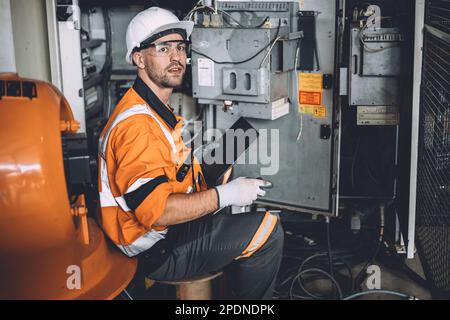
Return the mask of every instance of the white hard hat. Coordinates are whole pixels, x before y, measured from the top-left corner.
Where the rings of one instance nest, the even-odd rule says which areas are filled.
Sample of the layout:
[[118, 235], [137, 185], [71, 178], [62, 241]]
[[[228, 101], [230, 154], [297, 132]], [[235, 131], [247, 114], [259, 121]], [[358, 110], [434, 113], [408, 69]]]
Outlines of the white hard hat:
[[127, 52], [126, 59], [129, 64], [132, 64], [132, 57], [133, 49], [140, 46], [142, 42], [153, 36], [165, 31], [173, 29], [183, 29], [186, 33], [186, 40], [191, 35], [194, 24], [192, 21], [180, 21], [174, 14], [167, 10], [157, 7], [151, 7], [141, 12], [134, 17], [129, 24], [127, 29], [126, 36]]

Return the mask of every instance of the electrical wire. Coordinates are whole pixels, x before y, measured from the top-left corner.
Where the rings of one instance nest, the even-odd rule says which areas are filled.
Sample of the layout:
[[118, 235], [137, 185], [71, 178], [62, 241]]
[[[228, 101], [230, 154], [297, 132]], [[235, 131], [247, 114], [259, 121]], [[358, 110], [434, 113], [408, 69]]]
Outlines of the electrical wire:
[[[324, 270], [328, 267], [328, 253], [322, 251], [321, 253], [315, 254], [305, 259], [295, 256], [287, 255], [283, 255], [284, 266], [286, 265], [286, 261], [293, 260], [302, 262], [299, 268], [295, 266], [281, 272], [278, 278], [279, 280], [274, 291], [274, 297], [292, 299], [323, 299], [327, 297], [320, 295], [308, 291], [305, 287], [305, 283], [311, 281], [316, 281], [324, 278], [314, 278], [313, 275], [318, 276], [317, 272], [311, 271], [310, 268], [304, 269], [306, 265], [311, 265], [311, 268], [316, 268]], [[348, 278], [343, 274], [338, 272], [339, 279], [346, 279], [345, 283], [341, 285], [336, 277], [332, 276], [338, 283], [343, 293], [344, 291], [344, 287], [347, 294], [354, 292], [354, 281], [352, 275], [352, 266], [342, 257], [334, 255], [333, 258], [333, 263], [335, 271], [340, 270], [344, 267], [347, 270]], [[296, 280], [305, 295], [301, 295], [294, 291], [294, 289], [290, 290], [291, 286], [295, 286]], [[313, 273], [310, 277], [302, 278], [305, 274]], [[296, 278], [297, 275], [305, 270], [306, 272], [301, 274], [301, 276]], [[289, 284], [288, 288], [284, 289], [288, 283]], [[346, 284], [347, 280], [348, 279], [349, 285]], [[330, 275], [325, 277], [328, 279]], [[285, 293], [287, 289], [287, 296]], [[333, 287], [333, 290], [337, 290]]]
[[[303, 284], [303, 282], [301, 278], [298, 278], [297, 280], [300, 287], [309, 297], [316, 299], [321, 299], [324, 297], [316, 295], [307, 290]], [[328, 254], [324, 253], [326, 254], [317, 254], [310, 257], [304, 260], [300, 266], [298, 272], [301, 273], [304, 271], [303, 269], [306, 264], [310, 261], [313, 260], [318, 257], [322, 256], [326, 256]], [[318, 268], [309, 268], [311, 269], [306, 269], [307, 273], [312, 272], [310, 271]], [[330, 274], [328, 276], [334, 279], [334, 276]]]
[[[299, 102], [298, 96], [299, 88], [299, 84], [297, 70], [298, 63], [299, 49], [301, 48], [299, 48], [301, 40], [299, 40], [297, 45], [295, 61], [295, 69], [296, 87], [297, 105]], [[301, 112], [299, 112], [300, 116], [300, 126], [299, 131], [297, 135], [296, 139], [297, 143], [300, 139], [302, 135], [303, 127], [303, 113]]]
[[384, 212], [385, 208], [383, 203], [380, 206], [380, 225], [379, 230], [378, 241], [374, 252], [370, 259], [367, 260], [366, 264], [362, 267], [360, 271], [355, 278], [356, 286], [357, 287], [361, 286], [362, 282], [367, 278], [367, 275], [363, 276], [366, 271], [367, 267], [372, 264], [378, 255], [381, 245], [383, 241], [384, 233]]
[[105, 61], [105, 62], [100, 73], [102, 74], [106, 74], [110, 73], [112, 66], [112, 31], [111, 22], [109, 14], [109, 10], [106, 8], [102, 8], [102, 13], [104, 21], [105, 29], [106, 56]]
[[[330, 229], [327, 228], [327, 246], [323, 250], [313, 254], [304, 259], [300, 256], [284, 254], [283, 259], [290, 259], [296, 261], [301, 261], [300, 266], [296, 272], [295, 268], [290, 268], [280, 277], [281, 281], [276, 287], [275, 293], [277, 296], [282, 298], [282, 293], [283, 287], [290, 282], [288, 299], [326, 299], [327, 297], [309, 291], [304, 285], [305, 281], [322, 279], [322, 277], [315, 279], [313, 276], [321, 275], [328, 279], [333, 283], [334, 297], [341, 299], [342, 297], [343, 291], [334, 274], [334, 268], [340, 268], [343, 266], [347, 269], [350, 283], [349, 292], [353, 292], [354, 288], [354, 284], [352, 272], [352, 268], [348, 262], [340, 256], [332, 255]], [[296, 282], [305, 295], [294, 292], [295, 282]], [[336, 249], [335, 253], [345, 253], [346, 250]], [[311, 275], [305, 279], [301, 278], [307, 274]], [[306, 265], [311, 265], [311, 268], [305, 269]], [[330, 272], [325, 271], [325, 269], [329, 268]], [[292, 234], [288, 230], [287, 234]], [[317, 268], [322, 271], [317, 272]], [[327, 222], [327, 227], [330, 225]], [[312, 243], [317, 243], [313, 241]]]
[[275, 38], [275, 39], [272, 43], [269, 49], [261, 62], [259, 68], [262, 68], [262, 66], [266, 60], [267, 58], [270, 54], [273, 48], [276, 43], [280, 38], [279, 36]]
[[320, 71], [321, 70], [319, 56], [318, 49], [318, 45], [316, 28], [315, 27], [314, 44], [314, 54], [316, 61], [316, 71]]
[[130, 294], [128, 293], [127, 289], [124, 289], [123, 292], [129, 300], [134, 300]]
[[[333, 227], [333, 247], [329, 246], [328, 240], [332, 238], [323, 232], [322, 220], [309, 220], [294, 224], [285, 225], [285, 244], [283, 258], [283, 262], [274, 292], [274, 299], [333, 299], [340, 298], [339, 292], [330, 276], [337, 282], [344, 297], [353, 293], [356, 287], [353, 275], [353, 266], [360, 264], [367, 251], [369, 241], [361, 239], [366, 233], [355, 235], [349, 231], [344, 220], [337, 220]], [[319, 292], [313, 292], [305, 285], [310, 282], [327, 280], [332, 282], [333, 295], [324, 295]], [[329, 272], [330, 266], [330, 251], [333, 271], [333, 275]], [[309, 269], [321, 269], [329, 275], [326, 275], [322, 272], [315, 272]], [[294, 243], [295, 239], [300, 239], [301, 243]], [[365, 228], [366, 231], [373, 230]]]
[[[314, 258], [315, 262], [312, 267], [298, 272], [297, 267], [292, 267], [286, 270], [282, 273], [280, 273], [279, 280], [274, 291], [274, 297], [292, 299], [292, 298], [299, 299], [323, 299], [328, 297], [310, 292], [305, 287], [305, 283], [322, 279], [334, 279], [343, 293], [345, 287], [345, 291], [348, 294], [354, 292], [354, 289], [351, 265], [340, 258], [334, 257], [334, 269], [345, 267], [349, 275], [348, 280], [351, 286], [346, 285], [347, 280], [343, 283], [344, 287], [338, 282], [342, 279], [347, 279], [345, 275], [338, 272], [339, 279], [330, 275], [329, 273], [324, 270], [328, 264], [320, 263], [320, 256], [325, 257], [328, 255], [324, 253]], [[302, 295], [294, 291], [296, 281], [302, 291]], [[314, 267], [328, 273], [328, 276], [322, 277], [324, 274], [320, 272], [314, 272]], [[334, 295], [338, 292], [333, 284], [334, 296], [336, 298], [338, 297]], [[289, 258], [287, 256], [283, 256], [284, 261]], [[311, 275], [305, 278], [302, 277], [309, 274]], [[287, 283], [290, 285], [286, 288]], [[311, 260], [307, 263], [310, 264]]]
[[[328, 261], [330, 270], [329, 274], [334, 280], [335, 278], [333, 267], [333, 258], [331, 253], [330, 234], [329, 226], [329, 222], [325, 222], [327, 223], [327, 241], [328, 253], [319, 253], [311, 256], [304, 260], [299, 267], [298, 272], [301, 273], [308, 262], [313, 260], [317, 260], [317, 258], [324, 257], [328, 257]], [[351, 266], [344, 260], [338, 257], [336, 259], [340, 260], [347, 269], [351, 285], [350, 286], [350, 291], [354, 291], [354, 285]], [[308, 291], [304, 286], [302, 282], [301, 278], [298, 278], [298, 283], [301, 288], [309, 297], [317, 299], [322, 299], [323, 297], [314, 294]]]
[[310, 268], [299, 272], [292, 282], [290, 289], [290, 297], [292, 300], [293, 294], [293, 289], [296, 282], [301, 283], [297, 281], [302, 275], [313, 272], [322, 274], [329, 278], [337, 290], [338, 292], [339, 299], [342, 300], [343, 298], [342, 291], [340, 286], [338, 282], [327, 272], [321, 269], [317, 268]]
[[202, 0], [199, 0], [193, 7], [186, 15], [183, 19], [183, 21], [191, 20], [191, 19], [193, 12], [194, 12], [200, 7], [198, 7], [202, 2]]
[[214, 9], [208, 6], [202, 6], [192, 9], [190, 13], [188, 13], [188, 15], [191, 14], [190, 15], [187, 20], [192, 20], [193, 14], [196, 12], [203, 10], [209, 10], [213, 12], [215, 12]]
[[240, 61], [218, 61], [204, 53], [203, 53], [192, 48], [191, 51], [196, 53], [211, 60], [215, 63], [220, 64], [241, 64], [247, 62], [251, 60], [257, 56], [262, 52], [272, 45], [277, 41], [281, 26], [281, 19], [279, 19], [279, 24], [277, 28], [277, 32], [275, 38], [260, 50], [250, 57]]
[[[192, 17], [194, 13], [202, 10], [209, 10], [214, 13], [218, 12], [222, 14], [227, 17], [237, 25], [242, 28], [250, 29], [257, 28], [261, 28], [266, 22], [270, 20], [270, 16], [266, 16], [262, 22], [256, 25], [252, 26], [246, 26], [242, 24], [230, 14], [227, 12], [223, 10], [218, 10], [209, 6], [203, 6], [205, 5], [199, 6], [200, 2], [202, 1], [198, 1], [185, 17], [183, 20], [192, 20]], [[232, 26], [233, 26], [230, 22], [226, 22]]]
[[218, 11], [228, 17], [238, 25], [239, 27], [249, 29], [261, 28], [266, 22], [270, 20], [270, 16], [266, 16], [262, 22], [254, 26], [246, 26], [242, 24], [230, 14], [227, 12], [222, 10], [218, 10]]
[[[384, 243], [391, 252], [389, 257], [394, 258], [394, 262], [398, 269], [405, 272], [409, 277], [404, 263], [391, 243], [390, 248], [384, 236], [385, 218], [385, 212], [395, 202], [392, 200], [386, 203], [380, 203], [378, 208], [379, 218], [379, 224], [376, 229], [370, 228], [364, 228], [367, 232], [359, 234], [356, 238], [347, 236], [341, 232], [347, 231], [346, 227], [342, 224], [337, 223], [333, 224], [333, 238], [335, 242], [331, 248], [331, 233], [325, 235], [319, 221], [303, 221], [297, 225], [285, 225], [285, 243], [282, 266], [274, 293], [274, 299], [301, 299], [305, 300], [322, 299], [341, 299], [350, 300], [362, 296], [375, 293], [396, 295], [404, 298], [415, 299], [414, 297], [405, 295], [391, 290], [369, 290], [370, 293], [354, 291], [361, 291], [361, 284], [366, 278], [364, 273], [368, 265], [373, 262], [378, 255]], [[368, 247], [369, 239], [373, 239], [373, 230], [377, 230], [377, 244], [374, 251], [369, 258], [364, 257], [365, 265], [358, 273], [353, 279], [353, 268], [360, 263], [362, 258]], [[308, 288], [307, 283], [326, 280], [331, 281], [333, 291], [332, 295], [320, 292], [312, 292], [311, 288]], [[426, 288], [426, 281], [420, 277], [420, 279], [413, 279]], [[293, 243], [292, 237], [301, 239], [304, 243]], [[366, 241], [364, 235], [369, 236]], [[330, 253], [332, 269], [330, 267]], [[348, 277], [344, 269], [348, 270]], [[339, 240], [346, 238], [343, 242]]]
[[342, 299], [345, 300], [350, 300], [361, 296], [373, 294], [384, 294], [396, 296], [411, 300], [419, 300], [416, 297], [407, 295], [406, 294], [390, 290], [374, 289], [376, 290], [370, 290], [356, 293], [346, 297]]
[[102, 12], [104, 21], [105, 29], [105, 35], [106, 49], [105, 62], [100, 72], [103, 77], [102, 89], [103, 97], [102, 101], [103, 105], [103, 114], [105, 117], [109, 117], [109, 111], [111, 107], [110, 79], [113, 66], [112, 49], [112, 31], [111, 20], [109, 14], [109, 10], [106, 8], [102, 8]]
[[[369, 47], [364, 39], [364, 30], [365, 30], [369, 27], [367, 22], [360, 30], [358, 36], [360, 42], [365, 50], [372, 53], [380, 52], [387, 49], [395, 47], [398, 47], [398, 44], [390, 45], [392, 46], [387, 46], [377, 49]], [[392, 19], [392, 17], [374, 17], [374, 19], [370, 21], [374, 24], [376, 20], [376, 19], [383, 20], [388, 19]]]

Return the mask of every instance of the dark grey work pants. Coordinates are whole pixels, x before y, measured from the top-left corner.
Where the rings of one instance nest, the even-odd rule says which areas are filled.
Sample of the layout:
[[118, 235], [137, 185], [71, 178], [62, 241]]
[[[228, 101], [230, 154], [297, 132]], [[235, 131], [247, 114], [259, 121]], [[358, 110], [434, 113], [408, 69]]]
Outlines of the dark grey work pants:
[[239, 214], [219, 213], [215, 215], [209, 215], [199, 219], [170, 227], [165, 239], [160, 241], [151, 248], [139, 255], [139, 273], [155, 280], [167, 281], [198, 276], [210, 272], [226, 269], [227, 277], [231, 282], [231, 295], [226, 298], [235, 299], [271, 299], [278, 271], [281, 261], [284, 236], [281, 224], [277, 222], [271, 234], [263, 245], [249, 257], [235, 260], [247, 247], [261, 223], [265, 214], [264, 212], [252, 212]]

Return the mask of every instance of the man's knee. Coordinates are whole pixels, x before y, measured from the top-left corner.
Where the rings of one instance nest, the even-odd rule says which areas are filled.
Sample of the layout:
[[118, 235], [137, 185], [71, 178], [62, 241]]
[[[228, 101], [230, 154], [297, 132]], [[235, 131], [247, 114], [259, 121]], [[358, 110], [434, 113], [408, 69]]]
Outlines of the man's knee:
[[240, 222], [242, 227], [241, 230], [247, 230], [255, 227], [255, 223], [257, 223], [257, 229], [252, 233], [246, 233], [246, 239], [250, 239], [250, 243], [246, 243], [244, 249], [239, 257], [250, 257], [256, 254], [258, 256], [267, 254], [279, 256], [277, 254], [282, 252], [284, 240], [284, 232], [279, 220], [278, 216], [271, 214], [265, 213], [264, 216], [258, 215], [253, 215], [241, 216]]
[[272, 242], [272, 246], [276, 249], [281, 252], [283, 247], [284, 241], [284, 231], [281, 224], [279, 220], [278, 220], [268, 240], [268, 241]]
[[284, 232], [281, 224], [279, 220], [279, 218], [273, 228], [271, 233], [264, 244], [259, 250], [262, 255], [264, 251], [265, 252], [266, 252], [272, 256], [281, 256], [283, 248], [284, 242]]

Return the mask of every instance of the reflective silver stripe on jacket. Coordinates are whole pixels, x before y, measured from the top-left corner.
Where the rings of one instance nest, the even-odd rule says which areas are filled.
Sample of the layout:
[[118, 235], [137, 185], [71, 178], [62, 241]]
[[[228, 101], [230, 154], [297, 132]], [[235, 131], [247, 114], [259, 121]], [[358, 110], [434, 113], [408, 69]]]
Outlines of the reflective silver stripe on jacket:
[[[112, 194], [109, 181], [105, 154], [109, 137], [112, 131], [119, 123], [132, 116], [140, 114], [150, 115], [158, 124], [172, 148], [172, 152], [175, 153], [176, 149], [175, 143], [173, 137], [167, 129], [153, 113], [147, 105], [144, 104], [140, 105], [136, 105], [122, 112], [117, 116], [104, 136], [100, 137], [99, 144], [100, 173], [101, 187], [102, 192], [99, 192], [100, 206], [103, 207], [119, 207], [126, 212], [131, 211], [128, 207], [123, 197], [124, 196], [116, 197]], [[121, 245], [117, 245], [125, 254], [131, 257], [150, 248], [158, 241], [164, 238], [168, 230], [159, 231], [152, 229], [148, 232], [137, 239], [131, 244], [126, 246]], [[131, 192], [138, 188], [143, 183], [147, 180], [151, 180], [151, 178], [142, 178], [144, 179], [139, 179], [130, 186], [127, 192]]]

